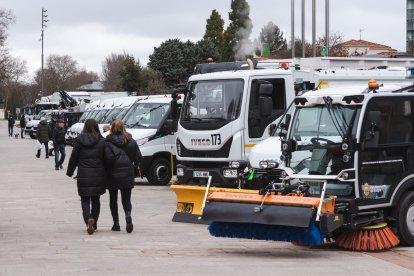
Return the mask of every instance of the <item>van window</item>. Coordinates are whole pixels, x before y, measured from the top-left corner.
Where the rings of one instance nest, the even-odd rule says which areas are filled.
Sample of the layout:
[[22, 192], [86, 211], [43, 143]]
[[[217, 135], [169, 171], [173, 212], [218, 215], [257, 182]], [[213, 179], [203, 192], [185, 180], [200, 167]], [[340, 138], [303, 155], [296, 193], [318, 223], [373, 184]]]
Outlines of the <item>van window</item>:
[[[248, 129], [250, 138], [258, 138], [262, 137], [265, 130], [267, 126], [283, 114], [286, 108], [286, 95], [285, 79], [256, 79], [252, 81], [250, 97], [248, 119]], [[272, 100], [273, 106], [273, 110], [272, 115], [266, 118], [260, 117], [259, 102], [260, 95], [259, 94], [259, 90], [260, 84], [264, 81], [268, 82], [273, 85]]]

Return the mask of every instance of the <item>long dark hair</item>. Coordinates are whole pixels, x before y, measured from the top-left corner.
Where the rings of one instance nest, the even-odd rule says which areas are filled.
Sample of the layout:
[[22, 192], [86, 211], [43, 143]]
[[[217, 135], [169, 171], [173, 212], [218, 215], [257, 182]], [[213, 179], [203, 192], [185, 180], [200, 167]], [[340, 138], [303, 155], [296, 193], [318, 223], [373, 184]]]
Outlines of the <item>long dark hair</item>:
[[87, 119], [84, 124], [84, 129], [83, 127], [82, 133], [86, 133], [87, 134], [95, 141], [99, 140], [101, 136], [100, 133], [98, 124], [96, 120], [94, 119]]
[[122, 135], [122, 144], [126, 144], [129, 139], [129, 135], [127, 133], [123, 122], [122, 121], [122, 120], [117, 119], [112, 122], [111, 128], [110, 130], [111, 134], [118, 134]]

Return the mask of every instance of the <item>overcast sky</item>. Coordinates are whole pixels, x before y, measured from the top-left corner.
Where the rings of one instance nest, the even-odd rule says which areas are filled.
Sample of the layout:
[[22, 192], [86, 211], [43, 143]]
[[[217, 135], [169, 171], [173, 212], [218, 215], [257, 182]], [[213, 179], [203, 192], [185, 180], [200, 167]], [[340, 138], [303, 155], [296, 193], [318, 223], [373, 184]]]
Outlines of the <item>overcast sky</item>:
[[[75, 0], [67, 1], [45, 0], [2, 0], [0, 7], [13, 10], [17, 20], [9, 31], [8, 46], [11, 50], [12, 55], [26, 60], [31, 74], [41, 66], [41, 43], [39, 42], [41, 26], [41, 8], [46, 7], [49, 21], [45, 34], [45, 56], [50, 54], [69, 55], [76, 59], [80, 67], [100, 73], [102, 62], [110, 53], [120, 53], [124, 51], [132, 54], [146, 64], [154, 46], [158, 46], [163, 41], [170, 38], [197, 41], [203, 36], [207, 19], [213, 9], [217, 9], [228, 24], [228, 14], [231, 0], [209, 0], [205, 1], [195, 0], [119, 0], [115, 1], [103, 0]], [[406, 0], [330, 0], [331, 15], [330, 32], [341, 32], [347, 39], [359, 39], [359, 30], [363, 29], [362, 38], [371, 41], [391, 46], [401, 51], [405, 51], [406, 28]], [[251, 39], [257, 37], [261, 29], [268, 21], [272, 21], [281, 28], [287, 38], [290, 37], [290, 0], [249, 0], [251, 17], [254, 26]], [[317, 36], [324, 35], [324, 0], [317, 0], [318, 11], [317, 18]], [[307, 5], [306, 32], [306, 39], [311, 41], [311, 0], [306, 0]], [[296, 36], [300, 35], [300, 0], [296, 0]]]

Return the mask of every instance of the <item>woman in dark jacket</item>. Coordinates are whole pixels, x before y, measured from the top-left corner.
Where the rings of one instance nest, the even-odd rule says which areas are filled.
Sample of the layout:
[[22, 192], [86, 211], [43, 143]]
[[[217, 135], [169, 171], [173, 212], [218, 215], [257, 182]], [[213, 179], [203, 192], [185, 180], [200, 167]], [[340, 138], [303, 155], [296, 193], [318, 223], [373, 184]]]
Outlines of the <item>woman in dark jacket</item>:
[[106, 143], [100, 134], [99, 128], [97, 122], [93, 119], [89, 119], [85, 122], [83, 131], [75, 140], [74, 147], [68, 164], [67, 175], [72, 178], [76, 167], [78, 167], [77, 178], [78, 193], [81, 198], [82, 207], [84, 220], [87, 226], [87, 230], [88, 234], [93, 234], [96, 229], [100, 211], [100, 196], [105, 193], [108, 182], [107, 181], [107, 175], [105, 165], [105, 153]]
[[141, 158], [141, 154], [137, 143], [132, 139], [131, 135], [126, 132], [124, 124], [121, 120], [114, 120], [112, 123], [110, 133], [106, 138], [107, 144], [106, 155], [110, 181], [108, 189], [110, 194], [110, 207], [113, 218], [114, 224], [112, 228], [113, 231], [120, 231], [117, 199], [119, 190], [121, 191], [122, 203], [126, 218], [126, 231], [130, 234], [133, 230], [131, 214], [132, 207], [131, 202], [131, 192], [134, 185], [135, 172], [134, 167], [139, 165]]

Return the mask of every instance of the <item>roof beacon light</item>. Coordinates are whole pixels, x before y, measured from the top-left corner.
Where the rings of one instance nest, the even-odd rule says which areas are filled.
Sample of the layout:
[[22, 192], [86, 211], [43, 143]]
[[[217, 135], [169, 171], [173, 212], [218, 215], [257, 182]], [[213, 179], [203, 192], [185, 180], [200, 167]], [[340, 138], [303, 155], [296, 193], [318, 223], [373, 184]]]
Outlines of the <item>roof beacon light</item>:
[[369, 80], [368, 85], [369, 89], [371, 90], [378, 89], [379, 87], [379, 83], [375, 80]]

